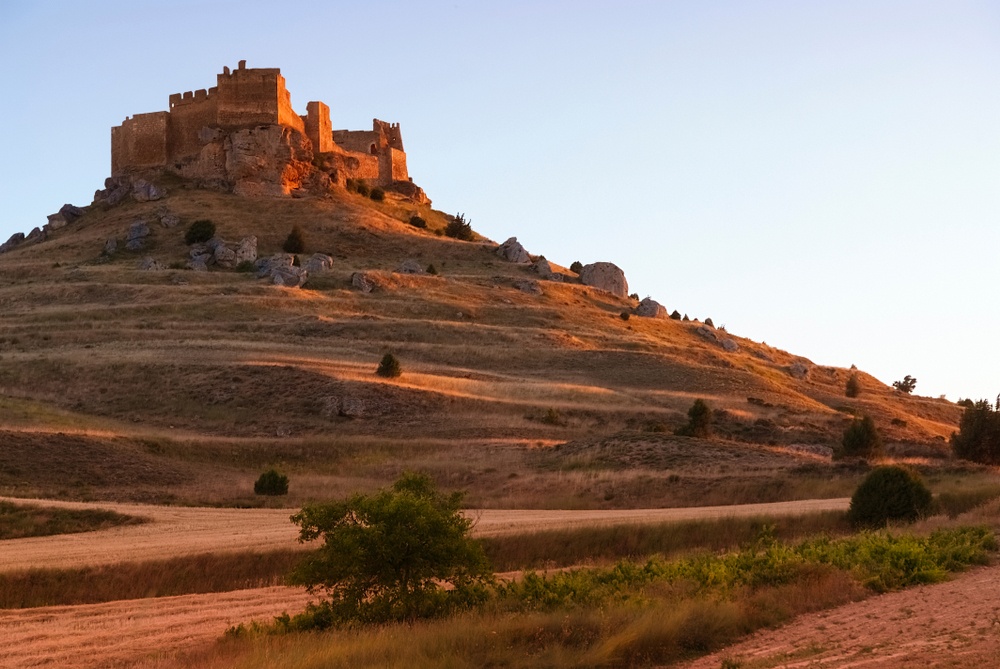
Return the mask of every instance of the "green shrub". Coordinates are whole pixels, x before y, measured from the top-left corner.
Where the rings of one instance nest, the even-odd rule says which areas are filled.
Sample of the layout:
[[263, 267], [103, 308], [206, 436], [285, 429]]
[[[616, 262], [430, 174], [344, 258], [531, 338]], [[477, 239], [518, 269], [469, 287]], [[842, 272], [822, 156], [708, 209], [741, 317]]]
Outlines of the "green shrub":
[[289, 478], [272, 468], [261, 474], [254, 484], [254, 492], [258, 495], [268, 495], [272, 496], [287, 495]]
[[399, 377], [402, 372], [399, 360], [391, 353], [387, 351], [382, 358], [376, 372], [377, 375], [387, 378], [392, 378]]
[[865, 416], [856, 420], [845, 430], [842, 440], [841, 449], [834, 454], [838, 457], [859, 457], [867, 459], [881, 454], [882, 448], [882, 441], [874, 422], [869, 416]]
[[370, 189], [366, 182], [362, 180], [357, 180], [355, 184], [355, 191], [360, 195], [367, 198], [370, 194]]
[[415, 214], [410, 217], [409, 221], [409, 225], [416, 228], [423, 229], [427, 229], [427, 222], [420, 216]]
[[574, 272], [574, 273], [578, 274], [582, 271], [583, 267], [582, 263], [578, 261], [574, 261], [569, 267], [570, 271]]
[[239, 263], [235, 268], [236, 272], [245, 273], [253, 272], [255, 268], [255, 262], [248, 260], [244, 260]]
[[710, 408], [704, 400], [697, 398], [688, 412], [688, 423], [675, 431], [675, 435], [705, 438], [711, 436], [711, 429], [712, 413]]
[[206, 242], [214, 236], [216, 231], [216, 225], [210, 220], [201, 219], [191, 223], [185, 234], [185, 243], [189, 245]]
[[382, 188], [376, 187], [372, 188], [369, 194], [370, 199], [377, 202], [382, 202], [385, 198], [385, 192]]
[[295, 225], [287, 237], [282, 247], [284, 252], [294, 254], [304, 253], [306, 242], [304, 233], [298, 225]]
[[860, 382], [858, 376], [855, 374], [851, 374], [848, 379], [845, 386], [845, 396], [849, 398], [856, 398], [860, 393]]
[[464, 241], [471, 241], [475, 238], [471, 225], [471, 219], [467, 221], [462, 213], [459, 213], [449, 221], [445, 229], [444, 234], [449, 237]]
[[906, 394], [911, 394], [915, 388], [917, 381], [913, 376], [906, 375], [903, 380], [893, 382], [893, 387], [897, 390]]
[[438, 271], [434, 264], [429, 264], [426, 269], [426, 272], [430, 275], [438, 275]]
[[853, 525], [860, 527], [872, 527], [881, 526], [891, 521], [912, 522], [926, 515], [931, 508], [932, 498], [931, 493], [915, 473], [900, 466], [883, 466], [875, 469], [863, 480], [852, 496], [848, 516]]
[[959, 431], [951, 435], [951, 446], [956, 457], [975, 462], [986, 464], [1000, 464], [1000, 414], [987, 400], [981, 400], [968, 407], [967, 403], [959, 424]]

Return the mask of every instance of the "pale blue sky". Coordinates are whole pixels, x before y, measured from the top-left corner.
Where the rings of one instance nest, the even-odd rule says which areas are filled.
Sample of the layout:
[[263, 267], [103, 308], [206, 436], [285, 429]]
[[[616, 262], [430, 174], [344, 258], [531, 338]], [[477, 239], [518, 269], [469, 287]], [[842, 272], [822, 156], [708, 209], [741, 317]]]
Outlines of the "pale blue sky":
[[699, 318], [709, 316], [735, 333], [835, 366], [857, 365], [888, 383], [912, 373], [919, 394], [993, 398], [1000, 390], [1000, 315], [993, 288], [1000, 285], [1000, 194], [1000, 3], [955, 1], [771, 2], [311, 2], [0, 2], [0, 56], [7, 65], [0, 125], [4, 130], [0, 183], [0, 243], [15, 231], [28, 231], [65, 202], [87, 204], [109, 171], [109, 129], [133, 113], [166, 110], [168, 94], [211, 86], [223, 66], [281, 67], [298, 112], [314, 98], [330, 104], [334, 127], [367, 128], [373, 117], [401, 123], [411, 174], [442, 209], [471, 216], [475, 229], [499, 241], [514, 234], [531, 250], [558, 262], [609, 260], [625, 269], [632, 290]]

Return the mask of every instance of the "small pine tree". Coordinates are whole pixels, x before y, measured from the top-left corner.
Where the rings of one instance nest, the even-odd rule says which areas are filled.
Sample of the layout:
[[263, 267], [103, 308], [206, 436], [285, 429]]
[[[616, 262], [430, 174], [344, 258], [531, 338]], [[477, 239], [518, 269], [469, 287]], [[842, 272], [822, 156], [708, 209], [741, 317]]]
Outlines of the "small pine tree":
[[711, 436], [711, 431], [712, 411], [706, 402], [701, 399], [696, 399], [688, 412], [688, 423], [675, 431], [675, 435], [705, 438]]
[[284, 252], [294, 254], [304, 253], [305, 249], [305, 236], [301, 228], [296, 224], [292, 229], [285, 241], [282, 248]]
[[430, 275], [438, 275], [438, 271], [434, 264], [429, 264], [427, 267], [426, 272]]
[[866, 459], [881, 455], [882, 447], [882, 440], [872, 418], [868, 416], [864, 416], [854, 421], [845, 431], [842, 439], [841, 450], [837, 453], [838, 457], [860, 457]]
[[189, 227], [185, 234], [185, 243], [189, 245], [206, 242], [214, 236], [216, 231], [216, 226], [212, 221], [203, 219], [194, 221]]
[[907, 469], [897, 466], [884, 466], [876, 468], [870, 472], [858, 487], [851, 499], [848, 517], [852, 524], [858, 527], [875, 527], [882, 526], [891, 521], [912, 522], [926, 515], [931, 509], [932, 495], [917, 474]]
[[917, 380], [913, 377], [909, 375], [906, 375], [903, 380], [893, 382], [893, 387], [897, 390], [906, 394], [911, 394], [916, 386]]
[[576, 274], [580, 274], [583, 268], [583, 264], [579, 261], [575, 261], [570, 265], [569, 269]]
[[849, 398], [856, 398], [860, 393], [860, 382], [858, 376], [855, 374], [851, 374], [848, 379], [845, 386], [845, 396]]
[[462, 213], [459, 213], [450, 220], [445, 229], [445, 235], [452, 238], [464, 241], [471, 241], [475, 238], [471, 225], [471, 219], [467, 221]]
[[681, 320], [682, 317], [679, 311], [675, 310], [671, 313], [670, 318], [674, 320]]
[[288, 477], [278, 472], [273, 468], [261, 474], [254, 484], [254, 492], [258, 495], [269, 495], [273, 496], [284, 495], [288, 494]]
[[402, 374], [401, 366], [398, 359], [391, 353], [387, 351], [381, 360], [376, 372], [377, 375], [387, 378], [393, 378], [398, 377]]

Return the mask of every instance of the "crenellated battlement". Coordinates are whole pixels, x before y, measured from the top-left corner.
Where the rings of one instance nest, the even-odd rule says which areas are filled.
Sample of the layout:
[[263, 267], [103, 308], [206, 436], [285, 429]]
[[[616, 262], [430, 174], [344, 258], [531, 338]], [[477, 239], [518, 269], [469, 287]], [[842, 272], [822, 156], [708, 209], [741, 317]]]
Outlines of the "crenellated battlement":
[[[308, 102], [306, 115], [297, 115], [293, 109], [290, 95], [279, 68], [248, 68], [242, 59], [234, 70], [224, 66], [214, 87], [171, 94], [168, 98], [168, 111], [133, 115], [112, 129], [112, 177], [157, 167], [180, 172], [186, 165], [198, 160], [220, 138], [235, 132], [268, 126], [280, 126], [301, 134], [314, 154], [340, 154], [339, 164], [347, 177], [370, 180], [373, 184], [387, 185], [395, 181], [408, 181], [400, 124], [373, 119], [372, 131], [332, 130], [329, 106], [319, 101]], [[218, 159], [205, 156], [206, 164], [218, 165]]]

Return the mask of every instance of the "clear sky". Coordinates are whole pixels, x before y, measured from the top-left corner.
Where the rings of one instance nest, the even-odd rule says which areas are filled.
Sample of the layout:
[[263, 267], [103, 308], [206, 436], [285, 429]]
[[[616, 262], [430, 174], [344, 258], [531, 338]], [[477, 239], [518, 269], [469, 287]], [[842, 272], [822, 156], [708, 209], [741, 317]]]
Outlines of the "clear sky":
[[908, 374], [918, 377], [917, 394], [993, 398], [1000, 390], [1000, 311], [996, 307], [1000, 271], [1000, 3], [955, 0], [721, 1], [384, 2], [375, 0], [314, 3], [89, 0], [77, 2], [0, 0], [0, 56], [6, 64], [0, 118], [0, 240], [40, 225], [65, 202], [88, 204], [110, 170], [110, 128], [134, 113], [167, 110], [168, 94], [212, 86], [223, 66], [281, 67], [298, 112], [314, 99], [329, 103], [335, 128], [368, 129], [373, 117], [401, 123], [411, 174], [441, 209], [465, 213], [475, 229], [499, 242], [515, 234], [528, 249], [561, 264], [612, 260], [625, 270], [632, 291], [745, 336], [830, 365], [858, 367], [889, 383]]

